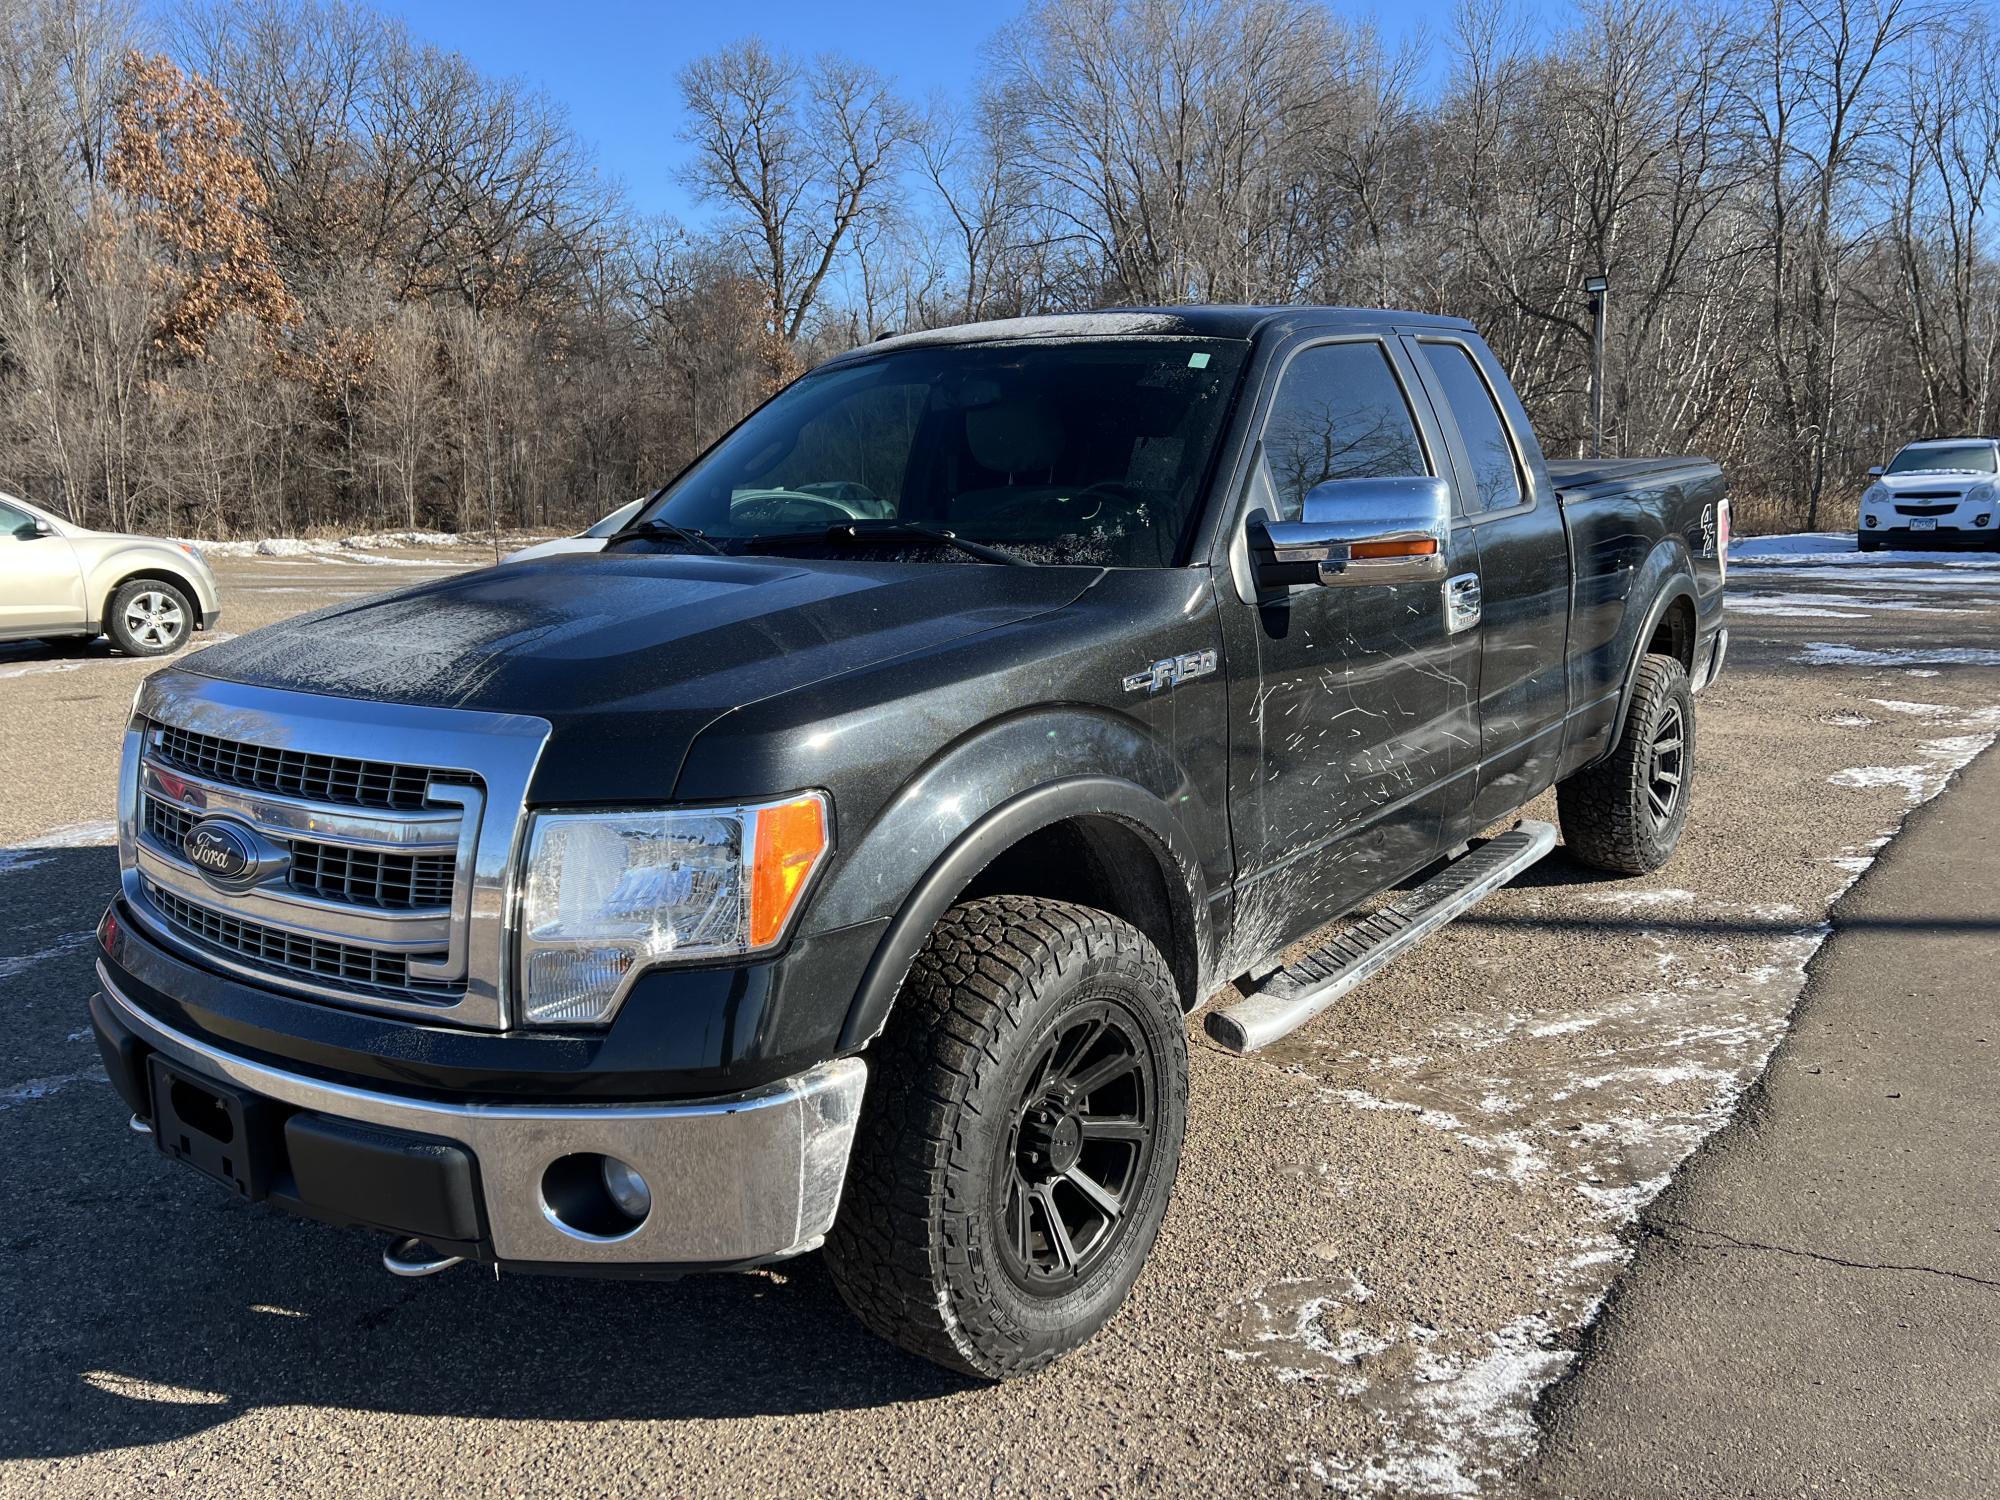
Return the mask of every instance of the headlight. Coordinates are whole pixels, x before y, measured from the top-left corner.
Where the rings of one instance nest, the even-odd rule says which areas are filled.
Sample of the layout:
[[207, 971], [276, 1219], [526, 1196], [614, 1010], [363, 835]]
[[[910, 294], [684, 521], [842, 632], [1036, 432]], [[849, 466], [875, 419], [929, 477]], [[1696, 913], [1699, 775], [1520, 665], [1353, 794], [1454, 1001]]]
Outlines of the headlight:
[[1883, 501], [1888, 497], [1887, 487], [1879, 482], [1869, 484], [1862, 497], [1862, 503], [1866, 505]]
[[769, 949], [780, 943], [831, 840], [826, 796], [810, 792], [772, 803], [726, 808], [535, 813], [531, 825], [517, 947], [524, 1016], [531, 1025], [587, 1024], [606, 1020], [628, 975], [657, 964], [728, 959]]

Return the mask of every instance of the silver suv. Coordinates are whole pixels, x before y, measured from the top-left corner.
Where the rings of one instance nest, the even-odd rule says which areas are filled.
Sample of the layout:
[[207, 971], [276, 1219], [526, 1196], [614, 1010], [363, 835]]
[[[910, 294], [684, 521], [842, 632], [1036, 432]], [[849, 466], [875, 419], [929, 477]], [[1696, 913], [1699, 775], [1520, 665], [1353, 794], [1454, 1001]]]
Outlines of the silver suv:
[[166, 656], [184, 645], [195, 630], [212, 628], [221, 613], [215, 578], [203, 557], [191, 546], [164, 539], [98, 532], [63, 521], [11, 495], [0, 493], [0, 640], [108, 637], [127, 656]]

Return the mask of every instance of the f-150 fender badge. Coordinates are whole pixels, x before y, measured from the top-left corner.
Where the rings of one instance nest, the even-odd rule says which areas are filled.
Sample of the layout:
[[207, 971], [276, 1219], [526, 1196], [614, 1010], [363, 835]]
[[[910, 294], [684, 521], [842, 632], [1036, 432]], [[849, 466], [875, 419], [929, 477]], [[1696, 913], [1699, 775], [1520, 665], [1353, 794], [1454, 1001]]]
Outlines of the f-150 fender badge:
[[1123, 679], [1124, 691], [1154, 693], [1194, 678], [1215, 673], [1218, 665], [1218, 653], [1213, 648], [1156, 661], [1146, 668]]

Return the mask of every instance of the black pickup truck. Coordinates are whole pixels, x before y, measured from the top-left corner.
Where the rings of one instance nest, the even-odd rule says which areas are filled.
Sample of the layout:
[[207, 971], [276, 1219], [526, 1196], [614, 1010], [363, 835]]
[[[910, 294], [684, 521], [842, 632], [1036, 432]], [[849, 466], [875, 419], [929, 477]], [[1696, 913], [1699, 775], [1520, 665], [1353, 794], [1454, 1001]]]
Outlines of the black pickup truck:
[[[839, 1290], [868, 1326], [939, 1363], [990, 1378], [1029, 1372], [1091, 1336], [1126, 1297], [1163, 1219], [1184, 1136], [1189, 1015], [1222, 990], [1205, 1023], [1219, 1045], [1245, 1052], [1285, 1032], [1549, 848], [1556, 830], [1513, 815], [1552, 785], [1571, 855], [1614, 872], [1649, 871], [1672, 853], [1690, 811], [1696, 692], [1720, 670], [1727, 500], [1718, 468], [1701, 460], [1548, 464], [1503, 371], [1467, 323], [1362, 310], [1188, 308], [1005, 321], [893, 338], [830, 361], [781, 392], [653, 498], [602, 552], [497, 567], [309, 615], [216, 647], [146, 681], [127, 732], [120, 794], [122, 887], [103, 922], [93, 1022], [135, 1131], [249, 1199], [389, 1235], [388, 1268], [418, 1276], [466, 1259], [512, 1270], [655, 1277], [754, 1265], [822, 1247]], [[1369, 912], [1301, 956], [1302, 939], [1366, 905]]]

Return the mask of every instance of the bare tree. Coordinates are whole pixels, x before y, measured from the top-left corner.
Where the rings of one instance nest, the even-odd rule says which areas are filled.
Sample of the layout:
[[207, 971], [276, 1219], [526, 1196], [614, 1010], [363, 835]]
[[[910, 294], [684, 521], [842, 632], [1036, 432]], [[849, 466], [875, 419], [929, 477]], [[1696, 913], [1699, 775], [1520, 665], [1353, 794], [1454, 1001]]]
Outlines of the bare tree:
[[862, 220], [879, 211], [896, 187], [896, 173], [916, 130], [914, 118], [883, 77], [863, 64], [829, 54], [805, 63], [751, 40], [698, 60], [681, 71], [680, 84], [689, 122], [682, 136], [697, 152], [689, 179], [698, 192], [720, 207], [729, 233], [767, 286], [771, 329], [787, 342], [800, 338], [842, 250]]

